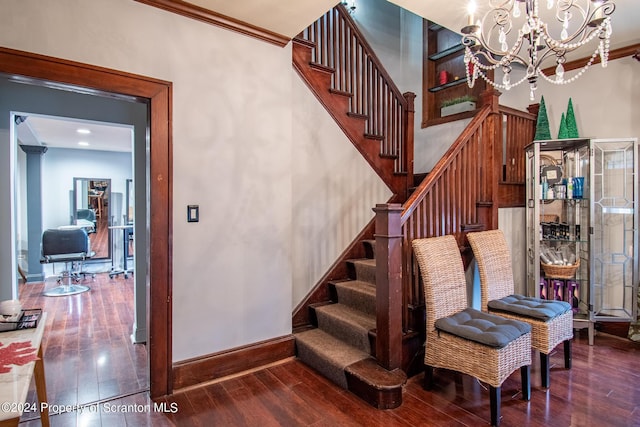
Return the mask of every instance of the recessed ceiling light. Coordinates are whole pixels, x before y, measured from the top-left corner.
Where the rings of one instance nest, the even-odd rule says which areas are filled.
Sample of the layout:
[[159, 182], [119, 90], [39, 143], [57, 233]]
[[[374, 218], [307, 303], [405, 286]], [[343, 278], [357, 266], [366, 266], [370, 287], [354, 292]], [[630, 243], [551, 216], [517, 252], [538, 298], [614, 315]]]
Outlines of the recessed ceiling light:
[[88, 129], [84, 128], [78, 128], [77, 131], [77, 133], [82, 134], [89, 134], [92, 132]]
[[84, 146], [89, 146], [89, 143], [85, 141], [81, 141], [77, 143], [79, 144], [77, 145]]

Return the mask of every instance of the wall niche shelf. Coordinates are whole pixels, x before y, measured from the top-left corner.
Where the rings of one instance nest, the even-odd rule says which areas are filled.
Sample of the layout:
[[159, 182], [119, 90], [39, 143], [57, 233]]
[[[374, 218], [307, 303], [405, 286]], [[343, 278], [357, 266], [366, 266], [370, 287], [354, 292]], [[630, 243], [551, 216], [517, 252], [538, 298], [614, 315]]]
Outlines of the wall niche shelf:
[[461, 43], [458, 44], [439, 52], [437, 52], [433, 54], [428, 56], [428, 59], [434, 61], [441, 59], [458, 52], [464, 50], [464, 45]]
[[465, 79], [461, 79], [455, 80], [433, 87], [429, 88], [428, 91], [433, 93], [438, 92], [445, 89], [462, 84], [466, 84], [466, 77]]
[[461, 35], [436, 23], [423, 20], [423, 33], [426, 44], [423, 54], [423, 108], [422, 127], [426, 127], [471, 117], [479, 110], [443, 117], [441, 115], [441, 108], [444, 102], [458, 98], [469, 97], [475, 98], [478, 110], [481, 106], [480, 103], [481, 99], [480, 95], [486, 88], [486, 81], [478, 79], [473, 88], [468, 88], [466, 76], [466, 66], [464, 62], [465, 47], [461, 42]]

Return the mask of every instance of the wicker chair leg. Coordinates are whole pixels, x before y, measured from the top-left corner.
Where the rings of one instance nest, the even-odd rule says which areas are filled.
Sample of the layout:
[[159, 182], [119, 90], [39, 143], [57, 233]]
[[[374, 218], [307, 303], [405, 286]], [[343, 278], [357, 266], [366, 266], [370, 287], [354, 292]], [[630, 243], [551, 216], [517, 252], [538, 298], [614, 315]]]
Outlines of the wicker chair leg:
[[541, 372], [541, 384], [543, 388], [548, 388], [550, 383], [550, 374], [549, 359], [549, 355], [544, 353], [540, 352]]
[[525, 365], [520, 368], [521, 372], [521, 380], [523, 400], [528, 401], [530, 400], [531, 394], [530, 371], [530, 365]]
[[425, 370], [424, 378], [423, 389], [428, 390], [432, 390], [434, 385], [434, 376], [433, 367], [428, 365], [424, 365], [424, 372]]
[[496, 387], [490, 386], [490, 398], [491, 422], [492, 426], [499, 426], [501, 417], [500, 413], [501, 405], [501, 387]]
[[569, 339], [564, 341], [564, 350], [565, 368], [567, 369], [571, 369], [572, 359], [571, 348], [572, 350], [571, 339], [570, 341]]

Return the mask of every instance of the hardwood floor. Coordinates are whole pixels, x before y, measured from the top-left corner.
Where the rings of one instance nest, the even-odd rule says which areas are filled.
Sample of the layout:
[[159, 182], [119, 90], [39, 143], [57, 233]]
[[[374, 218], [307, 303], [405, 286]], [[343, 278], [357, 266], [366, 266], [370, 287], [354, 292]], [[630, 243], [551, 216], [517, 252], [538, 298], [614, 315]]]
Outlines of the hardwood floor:
[[[336, 386], [296, 359], [290, 359], [255, 372], [179, 392], [156, 403], [164, 406], [165, 413], [148, 400], [147, 386], [146, 351], [143, 345], [132, 345], [129, 338], [132, 316], [130, 304], [133, 280], [120, 277], [112, 280], [105, 274], [86, 282], [93, 290], [73, 297], [41, 297], [43, 284], [21, 285], [21, 298], [25, 307], [42, 307], [50, 314], [44, 340], [45, 367], [50, 405], [81, 405], [67, 412], [51, 415], [51, 426], [379, 426], [480, 426], [489, 424], [489, 393], [471, 377], [440, 370], [436, 371], [436, 389], [429, 392], [422, 389], [422, 374], [409, 379], [403, 393], [403, 406], [392, 410], [376, 410], [355, 396]], [[576, 331], [573, 343], [573, 368], [568, 371], [563, 368], [562, 345], [551, 357], [551, 389], [541, 389], [539, 358], [534, 354], [531, 372], [532, 395], [530, 403], [520, 400], [518, 371], [502, 385], [502, 426], [640, 426], [640, 343], [598, 332], [594, 346], [589, 346], [586, 331]], [[24, 414], [22, 426], [40, 426], [37, 414]], [[35, 392], [31, 389], [27, 401], [35, 402]]]
[[[54, 278], [49, 278], [45, 281], [20, 285], [20, 299], [24, 308], [41, 308], [48, 313], [43, 342], [45, 370], [49, 403], [57, 405], [83, 405], [127, 394], [148, 390], [148, 364], [146, 347], [142, 344], [132, 344], [131, 339], [133, 320], [133, 276], [126, 279], [121, 275], [110, 279], [107, 273], [99, 273], [94, 280], [89, 277], [79, 282], [90, 287], [90, 291], [70, 296], [44, 297], [42, 291], [58, 285]], [[36, 402], [35, 388], [31, 389], [27, 401]], [[24, 414], [23, 420], [33, 419], [33, 414]]]
[[[176, 394], [168, 400], [178, 404], [179, 412], [167, 416], [177, 425], [212, 426], [224, 425], [247, 426], [478, 426], [489, 424], [489, 393], [471, 377], [440, 370], [436, 371], [437, 388], [429, 393], [422, 389], [422, 374], [410, 378], [403, 393], [403, 405], [396, 409], [381, 411], [374, 409], [351, 394], [337, 387], [297, 360], [293, 360], [247, 375]], [[539, 359], [536, 353], [532, 369], [532, 396], [530, 402], [521, 401], [519, 391], [520, 381], [518, 371], [503, 384], [502, 397], [502, 426], [640, 426], [640, 344], [603, 334], [596, 336], [596, 346], [588, 346], [586, 333], [576, 333], [573, 344], [573, 367], [569, 372], [563, 368], [562, 349], [552, 355], [551, 388], [547, 390], [540, 388]]]

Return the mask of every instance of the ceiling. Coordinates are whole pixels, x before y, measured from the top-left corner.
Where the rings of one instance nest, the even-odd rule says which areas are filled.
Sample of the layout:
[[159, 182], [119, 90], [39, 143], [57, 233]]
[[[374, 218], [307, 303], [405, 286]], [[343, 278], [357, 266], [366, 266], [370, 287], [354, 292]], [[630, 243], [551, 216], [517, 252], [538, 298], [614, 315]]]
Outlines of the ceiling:
[[[60, 118], [31, 116], [18, 127], [18, 136], [23, 144], [42, 144], [52, 147], [79, 148], [110, 151], [131, 151], [133, 134], [130, 127], [106, 123], [90, 122]], [[190, 0], [189, 3], [273, 32], [291, 38], [336, 4], [336, 0], [312, 0], [285, 2], [273, 0], [243, 0], [239, 1], [217, 0]], [[467, 0], [387, 0], [409, 11], [453, 30], [461, 29], [467, 22]], [[611, 50], [640, 43], [640, 4], [640, 0], [614, 0], [617, 7], [612, 16], [613, 32], [611, 42]], [[357, 21], [358, 10], [368, 6], [370, 2], [355, 0], [356, 7], [354, 17]], [[81, 135], [76, 132], [79, 127], [87, 128], [92, 132], [87, 135]], [[490, 0], [476, 0], [480, 11]], [[88, 142], [88, 146], [82, 147], [77, 144], [82, 140]], [[579, 51], [580, 57], [589, 56], [591, 52], [583, 53]]]
[[[466, 25], [468, 17], [467, 8], [469, 0], [387, 0], [403, 8], [452, 30], [458, 31]], [[619, 48], [640, 43], [640, 28], [637, 24], [640, 20], [640, 0], [609, 0], [617, 6], [611, 17], [613, 30], [611, 38], [611, 49]], [[478, 7], [477, 17], [484, 10], [488, 9], [489, 0], [475, 0]], [[544, 18], [546, 11], [546, 0], [539, 0], [541, 11], [540, 15]], [[586, 56], [590, 56], [595, 48], [587, 48]], [[585, 56], [582, 52], [576, 57], [568, 57], [569, 60]], [[585, 4], [587, 0], [574, 0], [579, 4]], [[551, 24], [553, 16], [546, 20]]]
[[[133, 140], [133, 127], [125, 125], [48, 116], [30, 115], [26, 120], [17, 125], [17, 135], [20, 143], [28, 145], [44, 145], [50, 147], [125, 152], [131, 152]], [[89, 133], [81, 133], [83, 129]]]
[[[280, 0], [187, 0], [187, 2], [195, 5], [283, 35], [292, 38], [323, 14], [337, 4], [338, 0], [312, 0], [284, 2]], [[457, 31], [467, 24], [467, 7], [469, 0], [386, 0], [452, 30]], [[616, 9], [612, 16], [613, 32], [611, 49], [627, 46], [640, 42], [640, 30], [637, 24], [640, 20], [640, 0], [610, 0], [616, 3]], [[354, 17], [357, 19], [358, 8], [363, 8], [372, 3], [361, 0], [347, 0], [350, 3], [355, 1], [356, 9]], [[475, 0], [480, 12], [491, 0]], [[539, 0], [541, 9], [545, 8], [545, 0]], [[574, 0], [582, 4], [588, 0]]]

